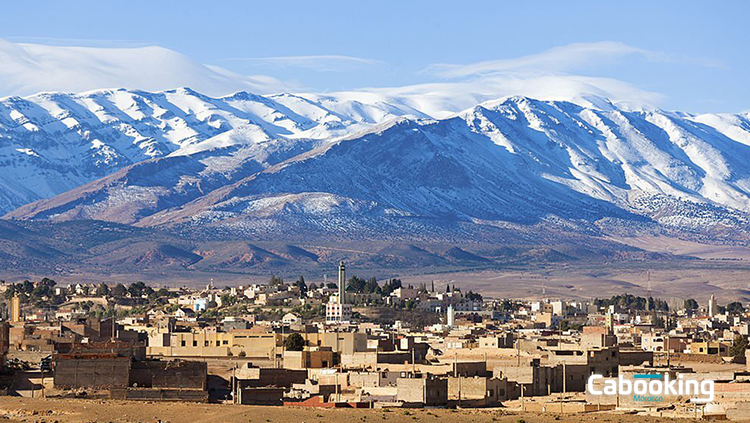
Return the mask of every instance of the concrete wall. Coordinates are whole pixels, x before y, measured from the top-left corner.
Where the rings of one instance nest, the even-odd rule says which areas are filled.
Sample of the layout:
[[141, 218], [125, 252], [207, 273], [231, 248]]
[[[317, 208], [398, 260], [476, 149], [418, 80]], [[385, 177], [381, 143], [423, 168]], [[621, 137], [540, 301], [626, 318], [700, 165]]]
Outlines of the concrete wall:
[[239, 404], [248, 405], [277, 405], [279, 406], [283, 405], [284, 388], [277, 388], [261, 387], [259, 388], [242, 388], [238, 390], [238, 396], [237, 400]]
[[478, 361], [474, 362], [455, 362], [451, 363], [451, 377], [456, 375], [468, 377], [471, 376], [487, 376], [489, 372], [487, 370], [487, 363], [484, 361]]
[[129, 386], [134, 386], [136, 383], [138, 387], [149, 388], [168, 388], [191, 389], [205, 389], [207, 378], [207, 363], [203, 362], [179, 361], [168, 362], [156, 361], [147, 361], [143, 362], [133, 362], [131, 366], [129, 380]]
[[401, 372], [389, 371], [380, 371], [378, 372], [348, 372], [348, 377], [349, 385], [355, 387], [382, 387], [391, 386], [395, 387], [399, 376]]
[[54, 378], [54, 386], [60, 388], [105, 388], [118, 387], [123, 388], [128, 386], [130, 363], [130, 358], [114, 358], [110, 359], [59, 359], [55, 361]]
[[267, 387], [271, 386], [289, 388], [294, 384], [304, 383], [307, 378], [308, 373], [304, 370], [278, 369], [274, 368], [246, 368], [237, 371], [235, 375], [238, 379], [238, 383], [243, 387]]
[[136, 389], [132, 388], [114, 388], [110, 390], [110, 396], [112, 399], [129, 400], [154, 401], [198, 402], [208, 402], [208, 392], [203, 390], [187, 389], [157, 388], [140, 388]]
[[448, 377], [448, 400], [455, 401], [477, 401], [482, 405], [496, 405], [501, 401], [506, 399], [508, 393], [507, 380], [484, 377]]
[[285, 351], [283, 359], [284, 368], [293, 369], [324, 368], [328, 368], [333, 367], [336, 363], [334, 351], [318, 350], [319, 351]]
[[444, 405], [447, 403], [448, 395], [448, 383], [447, 379], [430, 378], [399, 378], [397, 382], [397, 400], [409, 404], [435, 406]]
[[634, 365], [638, 366], [646, 362], [650, 365], [653, 365], [654, 359], [654, 353], [650, 351], [626, 350], [625, 351], [621, 350], [619, 354], [619, 365], [624, 366], [630, 365]]

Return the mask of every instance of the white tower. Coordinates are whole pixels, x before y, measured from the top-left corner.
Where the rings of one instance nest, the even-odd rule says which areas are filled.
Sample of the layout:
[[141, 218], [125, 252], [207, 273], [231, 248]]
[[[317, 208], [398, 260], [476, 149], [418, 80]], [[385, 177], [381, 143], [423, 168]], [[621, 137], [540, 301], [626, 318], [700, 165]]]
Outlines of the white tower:
[[709, 300], [708, 305], [708, 316], [711, 317], [715, 317], [718, 313], [718, 309], [716, 300], [714, 295], [712, 294]]
[[342, 305], [346, 303], [345, 298], [345, 282], [346, 284], [345, 275], [345, 265], [343, 261], [341, 261], [339, 266], [338, 281], [338, 293], [339, 301]]
[[452, 305], [449, 305], [447, 309], [446, 323], [448, 327], [454, 327], [455, 325], [455, 311]]
[[338, 283], [338, 294], [329, 296], [329, 301], [326, 305], [326, 323], [331, 324], [349, 323], [351, 321], [352, 305], [346, 304], [345, 289], [345, 266], [343, 261], [341, 261], [339, 266]]

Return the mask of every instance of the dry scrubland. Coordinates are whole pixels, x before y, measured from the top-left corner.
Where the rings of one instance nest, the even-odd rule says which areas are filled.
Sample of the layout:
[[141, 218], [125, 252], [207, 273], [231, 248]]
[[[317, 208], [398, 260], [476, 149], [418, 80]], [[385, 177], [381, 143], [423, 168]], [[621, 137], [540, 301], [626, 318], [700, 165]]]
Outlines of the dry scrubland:
[[487, 298], [541, 298], [545, 295], [552, 298], [585, 299], [609, 297], [616, 294], [629, 293], [642, 296], [648, 295], [647, 271], [651, 273], [652, 295], [665, 300], [672, 306], [681, 306], [685, 298], [694, 298], [703, 303], [713, 294], [722, 303], [734, 301], [749, 302], [750, 296], [750, 261], [687, 260], [676, 262], [665, 261], [601, 264], [575, 263], [551, 265], [520, 270], [460, 272], [402, 276], [403, 281], [416, 285], [435, 281], [436, 286], [441, 287], [447, 283], [456, 284], [465, 290], [470, 289], [481, 293]]
[[218, 423], [372, 423], [376, 422], [391, 423], [421, 422], [462, 423], [466, 422], [477, 423], [497, 422], [502, 423], [534, 423], [561, 422], [572, 423], [595, 422], [620, 423], [689, 421], [655, 417], [611, 414], [606, 413], [570, 415], [515, 413], [498, 409], [486, 410], [399, 410], [387, 411], [379, 409], [314, 409], [282, 407], [235, 406], [231, 405], [170, 403], [146, 403], [136, 402], [50, 399], [33, 399], [14, 397], [0, 397], [0, 418], [8, 419], [1, 421], [46, 423], [99, 422], [132, 423], [138, 422], [203, 423], [213, 422]]

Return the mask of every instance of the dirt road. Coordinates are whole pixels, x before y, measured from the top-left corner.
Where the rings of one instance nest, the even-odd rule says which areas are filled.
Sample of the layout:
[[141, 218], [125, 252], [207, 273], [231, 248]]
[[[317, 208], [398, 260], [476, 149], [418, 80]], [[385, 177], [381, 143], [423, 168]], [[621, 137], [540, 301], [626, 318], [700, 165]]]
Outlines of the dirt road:
[[577, 423], [607, 423], [674, 422], [674, 419], [597, 413], [581, 415], [569, 415], [513, 413], [497, 409], [489, 410], [447, 410], [443, 409], [421, 410], [396, 409], [389, 411], [378, 409], [315, 409], [284, 407], [268, 407], [207, 404], [169, 403], [83, 400], [71, 399], [32, 399], [16, 397], [0, 397], [0, 421], [47, 423], [111, 422], [120, 423], [150, 422], [191, 423], [360, 423], [412, 423], [416, 422], [437, 423], [550, 423], [554, 422]]

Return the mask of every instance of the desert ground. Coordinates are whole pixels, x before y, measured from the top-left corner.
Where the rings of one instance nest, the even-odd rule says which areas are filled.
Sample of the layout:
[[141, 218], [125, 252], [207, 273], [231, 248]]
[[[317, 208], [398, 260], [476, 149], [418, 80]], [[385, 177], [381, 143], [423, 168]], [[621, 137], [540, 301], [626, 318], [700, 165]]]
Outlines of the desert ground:
[[446, 284], [456, 285], [465, 290], [470, 289], [489, 298], [556, 298], [579, 299], [606, 298], [616, 294], [628, 293], [643, 296], [649, 295], [649, 274], [651, 282], [651, 295], [668, 301], [670, 306], [681, 306], [685, 298], [694, 298], [704, 304], [713, 293], [721, 304], [733, 301], [750, 302], [750, 261], [697, 259], [693, 260], [617, 263], [552, 264], [521, 269], [516, 269], [406, 275], [401, 278], [406, 282], [415, 285], [426, 283], [428, 287], [434, 280], [436, 287], [442, 287]]
[[520, 413], [509, 412], [501, 409], [469, 410], [427, 409], [395, 410], [373, 409], [324, 409], [281, 407], [240, 406], [236, 405], [208, 404], [134, 402], [103, 400], [55, 399], [34, 399], [15, 397], [0, 397], [0, 417], [1, 421], [47, 423], [100, 422], [123, 423], [149, 422], [192, 423], [345, 423], [371, 423], [375, 422], [392, 423], [421, 422], [462, 423], [468, 421], [475, 423], [544, 423], [561, 421], [568, 423], [598, 422], [615, 423], [649, 423], [683, 421], [689, 420], [644, 416], [612, 414], [607, 412], [568, 415]]

